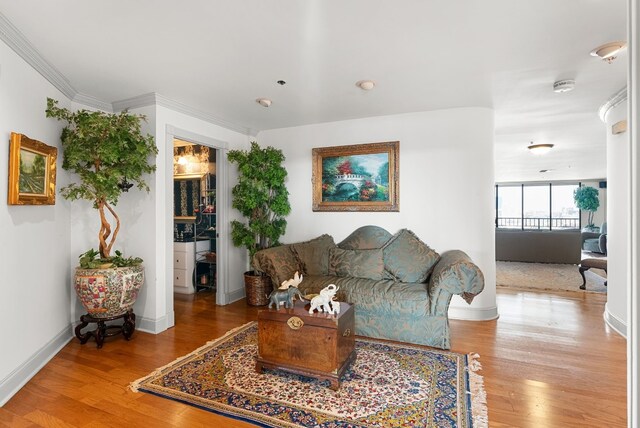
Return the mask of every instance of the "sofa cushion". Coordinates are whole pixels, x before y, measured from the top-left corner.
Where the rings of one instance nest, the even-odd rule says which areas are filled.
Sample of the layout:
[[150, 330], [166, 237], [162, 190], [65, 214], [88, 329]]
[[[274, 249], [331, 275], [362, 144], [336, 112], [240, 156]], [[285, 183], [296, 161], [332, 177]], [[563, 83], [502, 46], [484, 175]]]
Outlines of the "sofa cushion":
[[383, 247], [392, 237], [391, 233], [380, 227], [371, 225], [363, 226], [357, 229], [346, 238], [338, 244], [338, 247], [343, 249], [350, 250], [378, 249]]
[[283, 246], [274, 247], [258, 251], [254, 256], [254, 266], [259, 270], [267, 274], [270, 278], [275, 288], [281, 285], [283, 281], [293, 278], [295, 271], [301, 272], [302, 270], [299, 262], [290, 245], [281, 245]]
[[329, 250], [336, 247], [332, 236], [325, 234], [312, 240], [301, 243], [291, 244], [293, 251], [297, 257], [303, 272], [307, 275], [324, 275], [328, 274], [329, 258]]
[[406, 317], [423, 317], [428, 315], [430, 298], [428, 293], [427, 284], [413, 283], [404, 283], [387, 280], [377, 281], [363, 278], [330, 276], [307, 276], [300, 285], [300, 290], [303, 295], [313, 295], [318, 293], [329, 284], [334, 284], [339, 288], [336, 296], [338, 301], [355, 304], [356, 316], [365, 313], [374, 314], [381, 324], [385, 323], [385, 318]]
[[433, 268], [440, 258], [440, 255], [423, 242], [412, 232], [406, 229], [401, 229], [383, 248], [383, 253], [385, 269], [395, 276], [399, 281], [409, 283], [421, 283], [426, 281]]
[[346, 250], [338, 248], [332, 248], [329, 252], [329, 275], [333, 275], [341, 277], [349, 277], [365, 278], [375, 280], [380, 280], [384, 279], [384, 266], [382, 249], [352, 250]]

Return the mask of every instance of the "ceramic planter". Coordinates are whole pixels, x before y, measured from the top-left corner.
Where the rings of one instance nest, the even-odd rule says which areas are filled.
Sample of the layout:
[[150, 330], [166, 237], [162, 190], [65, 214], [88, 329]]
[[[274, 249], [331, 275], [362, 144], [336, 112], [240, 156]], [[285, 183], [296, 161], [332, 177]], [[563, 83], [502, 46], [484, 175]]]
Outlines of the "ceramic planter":
[[90, 269], [76, 268], [74, 281], [76, 294], [86, 310], [88, 314], [96, 318], [107, 318], [121, 315], [132, 309], [138, 295], [139, 290], [144, 282], [144, 266], [139, 266], [99, 269]]

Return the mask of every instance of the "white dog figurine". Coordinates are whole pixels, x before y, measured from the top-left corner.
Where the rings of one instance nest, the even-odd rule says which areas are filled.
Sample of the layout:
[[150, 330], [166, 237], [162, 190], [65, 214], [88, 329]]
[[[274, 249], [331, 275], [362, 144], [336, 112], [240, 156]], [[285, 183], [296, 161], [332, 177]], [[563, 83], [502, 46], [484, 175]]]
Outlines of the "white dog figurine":
[[285, 290], [292, 286], [296, 287], [301, 283], [303, 279], [303, 275], [299, 275], [299, 271], [296, 271], [293, 278], [282, 282], [280, 287], [278, 288], [281, 290]]
[[[339, 288], [334, 284], [329, 284], [328, 286], [321, 290], [319, 295], [312, 298], [309, 311], [309, 314], [312, 314], [314, 310], [318, 310], [320, 312], [325, 312], [329, 314], [339, 313], [339, 305], [332, 305], [332, 303], [339, 303], [337, 302], [333, 302], [335, 295]], [[335, 310], [337, 307], [337, 313]]]

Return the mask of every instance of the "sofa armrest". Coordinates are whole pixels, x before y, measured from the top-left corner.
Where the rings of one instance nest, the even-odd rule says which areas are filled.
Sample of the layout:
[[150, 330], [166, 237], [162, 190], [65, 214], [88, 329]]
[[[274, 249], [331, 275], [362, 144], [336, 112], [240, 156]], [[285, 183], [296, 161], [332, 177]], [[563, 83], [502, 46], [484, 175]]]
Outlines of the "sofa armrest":
[[430, 311], [432, 315], [446, 315], [451, 297], [455, 294], [460, 295], [469, 304], [472, 302], [473, 298], [483, 290], [484, 286], [484, 277], [482, 272], [471, 260], [467, 254], [459, 250], [453, 250], [443, 253], [441, 258], [435, 266], [430, 278], [428, 285], [428, 289], [430, 297]]
[[583, 231], [582, 233], [581, 231], [581, 244], [584, 244], [585, 240], [588, 239], [598, 238], [600, 237], [600, 233], [598, 232]]

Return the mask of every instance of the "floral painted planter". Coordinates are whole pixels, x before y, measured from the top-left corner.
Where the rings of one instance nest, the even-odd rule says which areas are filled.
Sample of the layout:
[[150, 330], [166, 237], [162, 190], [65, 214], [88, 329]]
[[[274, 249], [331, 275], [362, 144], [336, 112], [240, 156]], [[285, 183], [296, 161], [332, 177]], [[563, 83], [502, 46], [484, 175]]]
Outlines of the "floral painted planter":
[[90, 315], [96, 318], [107, 318], [122, 315], [132, 308], [137, 298], [139, 290], [144, 282], [144, 266], [139, 266], [99, 269], [90, 269], [76, 268], [75, 275], [75, 291], [80, 301]]

